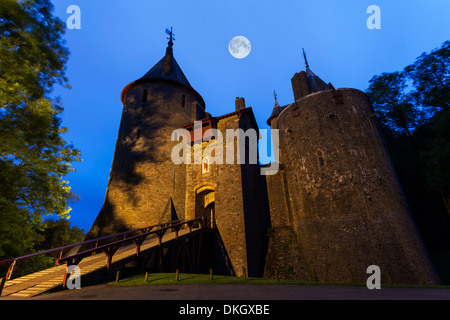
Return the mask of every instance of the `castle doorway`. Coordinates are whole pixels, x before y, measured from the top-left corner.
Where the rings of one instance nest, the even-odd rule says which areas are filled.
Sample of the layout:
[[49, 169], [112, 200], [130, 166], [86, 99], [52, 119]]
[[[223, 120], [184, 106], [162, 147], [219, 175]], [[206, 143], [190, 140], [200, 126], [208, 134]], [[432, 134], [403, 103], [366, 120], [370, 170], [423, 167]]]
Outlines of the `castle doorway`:
[[197, 190], [196, 195], [195, 218], [199, 218], [203, 217], [205, 220], [205, 226], [208, 228], [215, 228], [215, 193], [213, 187], [202, 187]]

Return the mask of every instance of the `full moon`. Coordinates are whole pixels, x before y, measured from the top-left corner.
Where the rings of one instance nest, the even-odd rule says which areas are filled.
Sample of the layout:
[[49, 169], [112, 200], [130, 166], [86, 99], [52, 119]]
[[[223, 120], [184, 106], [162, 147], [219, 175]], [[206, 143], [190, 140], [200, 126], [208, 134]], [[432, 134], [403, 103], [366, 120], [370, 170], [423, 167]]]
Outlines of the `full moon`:
[[242, 36], [235, 36], [229, 43], [228, 48], [231, 55], [236, 58], [241, 59], [247, 57], [251, 50], [251, 45], [250, 41], [246, 38]]

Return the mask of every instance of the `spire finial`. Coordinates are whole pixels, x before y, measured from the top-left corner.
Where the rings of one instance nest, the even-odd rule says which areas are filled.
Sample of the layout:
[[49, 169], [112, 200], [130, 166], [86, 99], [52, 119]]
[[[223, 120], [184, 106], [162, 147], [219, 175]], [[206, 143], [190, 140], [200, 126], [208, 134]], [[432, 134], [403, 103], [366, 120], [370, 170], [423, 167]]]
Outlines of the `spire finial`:
[[170, 39], [169, 40], [168, 44], [170, 48], [171, 47], [173, 46], [173, 40], [175, 40], [172, 26], [171, 29], [166, 28], [166, 31], [165, 32], [170, 36], [166, 39]]
[[302, 48], [303, 52], [304, 59], [305, 61], [305, 65], [308, 70], [309, 66], [306, 56], [306, 54], [304, 48]]
[[164, 62], [163, 67], [163, 74], [167, 76], [171, 74], [172, 73], [173, 65], [173, 50], [172, 46], [173, 46], [174, 35], [172, 30], [172, 26], [171, 29], [166, 28], [166, 33], [170, 36], [166, 39], [169, 39], [168, 46], [166, 49], [166, 53]]
[[274, 108], [280, 107], [278, 102], [277, 99], [277, 94], [275, 90], [274, 91], [273, 95], [275, 99], [275, 103]]

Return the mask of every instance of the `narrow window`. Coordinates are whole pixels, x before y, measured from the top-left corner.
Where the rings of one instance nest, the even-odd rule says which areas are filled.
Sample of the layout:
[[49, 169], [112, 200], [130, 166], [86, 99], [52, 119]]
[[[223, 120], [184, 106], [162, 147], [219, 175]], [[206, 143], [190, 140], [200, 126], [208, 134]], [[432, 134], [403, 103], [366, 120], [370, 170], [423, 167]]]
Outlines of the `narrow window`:
[[186, 100], [186, 95], [182, 95], [182, 106], [184, 109]]
[[142, 102], [143, 103], [147, 102], [147, 98], [148, 90], [146, 89], [143, 91]]
[[321, 167], [324, 166], [325, 162], [324, 164], [324, 159], [321, 157], [319, 157], [319, 163]]
[[318, 150], [317, 154], [318, 158], [319, 166], [322, 167], [326, 164], [325, 163], [323, 152], [320, 150]]
[[209, 173], [209, 161], [208, 157], [204, 157], [202, 160], [202, 174], [207, 173]]

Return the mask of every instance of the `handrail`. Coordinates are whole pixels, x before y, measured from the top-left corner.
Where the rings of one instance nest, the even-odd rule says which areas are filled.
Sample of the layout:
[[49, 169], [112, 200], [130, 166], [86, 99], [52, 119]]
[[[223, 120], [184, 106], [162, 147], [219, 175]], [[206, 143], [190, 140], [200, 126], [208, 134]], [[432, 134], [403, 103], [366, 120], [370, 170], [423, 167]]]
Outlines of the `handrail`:
[[[95, 248], [88, 249], [60, 259], [59, 262], [62, 263], [70, 261], [92, 255], [94, 253], [105, 251], [105, 249], [120, 245], [128, 241], [133, 241], [139, 239], [143, 241], [148, 235], [152, 234], [156, 234], [159, 238], [159, 242], [161, 243], [161, 239], [167, 229], [175, 229], [176, 235], [183, 224], [188, 224], [190, 230], [192, 224], [197, 221], [203, 221], [203, 218], [197, 218], [195, 219], [185, 221], [179, 220], [174, 221], [175, 223], [165, 226], [155, 230], [151, 230], [145, 233], [136, 235], [109, 243], [99, 246]], [[140, 243], [135, 245], [140, 246]]]
[[111, 264], [112, 258], [119, 247], [125, 242], [132, 241], [136, 247], [136, 255], [139, 255], [141, 245], [149, 234], [156, 234], [159, 239], [159, 245], [161, 245], [163, 236], [168, 229], [173, 229], [175, 232], [175, 236], [178, 240], [178, 232], [185, 223], [188, 227], [190, 232], [192, 231], [192, 227], [197, 220], [201, 229], [202, 227], [203, 229], [204, 217], [194, 219], [185, 221], [179, 221], [173, 224], [168, 225], [155, 230], [151, 230], [145, 233], [136, 235], [126, 238], [94, 248], [83, 251], [60, 259], [59, 261], [63, 263], [66, 262], [66, 268], [63, 281], [63, 286], [65, 286], [68, 275], [69, 265], [78, 265], [84, 257], [89, 256], [100, 251], [101, 251], [107, 256], [106, 266], [108, 270]]
[[[38, 252], [18, 257], [8, 259], [0, 261], [0, 265], [11, 263], [6, 276], [6, 280], [10, 280], [9, 279], [12, 273], [14, 267], [17, 262], [22, 260], [26, 260], [32, 257], [43, 255], [56, 252], [61, 252], [67, 249], [73, 248], [79, 246], [115, 237], [124, 236], [126, 237], [127, 234], [142, 231], [150, 230], [156, 227], [160, 227], [164, 228], [168, 226], [182, 222], [182, 220], [175, 220], [173, 221], [154, 225], [136, 229], [122, 232], [110, 235], [92, 239], [77, 243], [59, 247]], [[61, 258], [54, 257], [56, 258], [55, 265], [57, 265]], [[142, 235], [137, 236], [143, 236]]]

